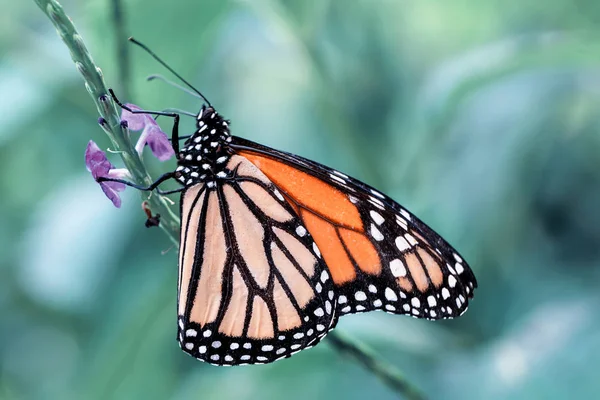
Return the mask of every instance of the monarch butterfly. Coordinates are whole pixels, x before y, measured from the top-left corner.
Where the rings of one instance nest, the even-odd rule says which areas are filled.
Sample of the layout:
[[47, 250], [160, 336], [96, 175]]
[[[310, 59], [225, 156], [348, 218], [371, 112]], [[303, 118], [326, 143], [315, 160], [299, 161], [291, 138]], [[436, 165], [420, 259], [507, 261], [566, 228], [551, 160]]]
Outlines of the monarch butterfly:
[[429, 319], [453, 318], [464, 313], [477, 283], [469, 266], [445, 240], [395, 201], [371, 187], [338, 171], [296, 155], [280, 151], [231, 135], [229, 124], [202, 95], [146, 47], [131, 39], [147, 51], [206, 101], [196, 116], [196, 130], [180, 147], [178, 132], [179, 114], [130, 110], [109, 90], [116, 103], [131, 112], [170, 116], [174, 118], [172, 141], [178, 165], [175, 171], [165, 174], [146, 190], [152, 190], [167, 179], [174, 179], [181, 184], [180, 213], [181, 217], [178, 292], [178, 342], [184, 351], [201, 360], [216, 365], [262, 364], [289, 357], [320, 342], [343, 315], [377, 310]]

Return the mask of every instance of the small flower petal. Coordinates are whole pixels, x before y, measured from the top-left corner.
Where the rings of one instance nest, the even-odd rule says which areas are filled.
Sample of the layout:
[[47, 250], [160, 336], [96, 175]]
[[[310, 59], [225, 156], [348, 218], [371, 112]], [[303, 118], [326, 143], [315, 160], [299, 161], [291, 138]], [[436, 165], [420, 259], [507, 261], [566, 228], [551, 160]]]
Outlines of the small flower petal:
[[160, 128], [158, 125], [148, 125], [146, 129], [146, 141], [155, 157], [161, 161], [165, 161], [170, 159], [174, 155], [174, 151], [172, 146], [166, 135]]
[[106, 157], [105, 153], [101, 150], [94, 141], [90, 140], [86, 149], [85, 154], [85, 161], [86, 167], [92, 174], [95, 180], [102, 176], [106, 176], [111, 168], [113, 167]]
[[100, 186], [103, 191], [107, 197], [111, 200], [115, 207], [120, 208], [121, 204], [121, 200], [118, 192], [125, 190], [125, 185], [121, 183], [115, 182], [100, 182]]
[[[147, 143], [155, 157], [161, 161], [165, 161], [169, 159], [174, 155], [174, 151], [166, 135], [153, 117], [147, 114], [135, 114], [123, 109], [121, 117], [127, 124], [129, 130], [134, 131], [143, 130], [136, 144], [135, 148], [140, 155]], [[125, 104], [132, 110], [141, 110], [141, 108], [133, 104]]]
[[[121, 179], [128, 177], [130, 173], [125, 169], [115, 169], [111, 163], [108, 160], [105, 153], [98, 147], [96, 143], [90, 140], [85, 152], [85, 161], [86, 167], [96, 181], [102, 177]], [[105, 194], [118, 209], [121, 205], [121, 200], [118, 193], [126, 189], [125, 183], [104, 181], [98, 183]]]
[[107, 177], [117, 179], [131, 180], [133, 178], [132, 177], [129, 171], [125, 168], [113, 168], [108, 172]]
[[[121, 115], [121, 119], [127, 122], [129, 129], [133, 131], [138, 131], [144, 129], [151, 119], [153, 121], [155, 120], [146, 114], [135, 114], [123, 109]], [[132, 110], [141, 110], [141, 108], [133, 104], [129, 103], [125, 105]]]

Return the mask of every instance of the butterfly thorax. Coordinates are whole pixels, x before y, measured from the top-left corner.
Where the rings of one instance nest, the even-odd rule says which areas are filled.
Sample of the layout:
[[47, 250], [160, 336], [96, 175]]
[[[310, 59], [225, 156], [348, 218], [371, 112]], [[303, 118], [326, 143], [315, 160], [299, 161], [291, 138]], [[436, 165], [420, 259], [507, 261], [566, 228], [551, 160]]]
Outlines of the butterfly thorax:
[[211, 107], [203, 106], [197, 117], [197, 128], [193, 135], [187, 139], [177, 156], [178, 160], [178, 166], [176, 170], [176, 179], [186, 186], [204, 182], [211, 182], [229, 178], [230, 173], [226, 168], [230, 155], [228, 143], [232, 141], [229, 129], [229, 121], [225, 120]]

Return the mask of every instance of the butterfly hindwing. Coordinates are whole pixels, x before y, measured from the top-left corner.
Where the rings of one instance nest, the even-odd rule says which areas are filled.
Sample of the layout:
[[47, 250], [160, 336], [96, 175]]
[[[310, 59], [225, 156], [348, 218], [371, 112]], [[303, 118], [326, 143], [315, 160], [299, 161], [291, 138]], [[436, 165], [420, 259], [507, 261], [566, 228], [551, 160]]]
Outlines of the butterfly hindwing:
[[246, 159], [235, 155], [230, 158], [226, 171], [232, 178], [218, 182], [209, 182], [188, 187], [182, 195], [181, 208], [181, 236], [178, 314], [179, 318], [179, 341], [182, 349], [195, 357], [214, 364], [225, 365], [265, 363], [290, 356], [296, 352], [316, 344], [336, 324], [336, 290], [311, 235], [296, 213], [265, 175]]
[[447, 242], [399, 204], [364, 183], [317, 163], [295, 155], [268, 148], [240, 138], [233, 138], [232, 147], [255, 164], [279, 189], [294, 208], [315, 239], [335, 283], [340, 314], [380, 310], [432, 319], [455, 317], [463, 313], [477, 283], [470, 268]]

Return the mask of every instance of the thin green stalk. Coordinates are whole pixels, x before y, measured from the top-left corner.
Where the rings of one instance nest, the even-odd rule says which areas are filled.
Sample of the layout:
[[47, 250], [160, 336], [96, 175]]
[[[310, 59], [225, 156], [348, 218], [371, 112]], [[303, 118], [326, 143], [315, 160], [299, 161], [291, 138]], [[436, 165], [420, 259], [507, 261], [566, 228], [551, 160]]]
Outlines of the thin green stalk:
[[[85, 86], [95, 103], [100, 115], [107, 122], [102, 126], [111, 141], [113, 146], [120, 154], [126, 167], [130, 172], [134, 181], [140, 185], [148, 186], [153, 182], [142, 161], [131, 142], [128, 130], [121, 126], [120, 112], [108, 93], [100, 68], [95, 65], [81, 37], [76, 30], [71, 20], [65, 13], [61, 5], [56, 0], [34, 0], [37, 4], [53, 23], [59, 35], [68, 48], [76, 67], [83, 77], [85, 82]], [[172, 242], [176, 244], [179, 230], [179, 219], [172, 211], [165, 199], [160, 196], [141, 192], [143, 197], [148, 201], [153, 212], [161, 215], [161, 227]]]
[[407, 379], [399, 370], [380, 358], [365, 346], [343, 334], [342, 332], [336, 331], [328, 335], [328, 343], [340, 352], [348, 355], [354, 358], [358, 361], [367, 369], [397, 393], [410, 400], [426, 400], [425, 395], [411, 383]]
[[[53, 23], [58, 33], [71, 52], [71, 56], [77, 68], [84, 78], [86, 88], [92, 97], [97, 107], [99, 113], [107, 122], [103, 127], [113, 145], [118, 151], [136, 183], [147, 186], [153, 181], [131, 142], [127, 129], [122, 127], [120, 123], [120, 114], [117, 107], [107, 94], [107, 89], [100, 69], [94, 63], [81, 37], [59, 3], [54, 0], [34, 0]], [[421, 400], [425, 397], [393, 366], [383, 360], [359, 343], [338, 332], [333, 332], [328, 335], [328, 342], [341, 353], [352, 357], [402, 397], [411, 400]], [[179, 219], [172, 211], [162, 196], [141, 194], [148, 199], [153, 211], [161, 214], [161, 227], [173, 243], [178, 244]]]
[[131, 98], [130, 84], [130, 54], [129, 49], [130, 47], [127, 39], [129, 35], [126, 34], [125, 19], [125, 12], [121, 0], [111, 0], [112, 10], [112, 17], [115, 29], [115, 42], [118, 67], [118, 74], [119, 86], [122, 92], [123, 98]]

